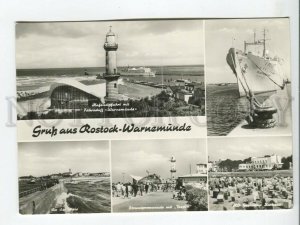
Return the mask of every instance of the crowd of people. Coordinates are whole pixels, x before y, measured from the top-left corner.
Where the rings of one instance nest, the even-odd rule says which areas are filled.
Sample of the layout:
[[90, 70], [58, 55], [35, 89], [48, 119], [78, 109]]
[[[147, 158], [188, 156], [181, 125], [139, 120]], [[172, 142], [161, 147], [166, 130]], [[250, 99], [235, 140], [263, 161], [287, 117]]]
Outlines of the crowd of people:
[[223, 210], [232, 209], [263, 209], [268, 208], [272, 209], [281, 208], [291, 208], [293, 199], [293, 181], [292, 177], [282, 177], [278, 176], [257, 178], [247, 177], [230, 177], [225, 176], [221, 177], [211, 177], [209, 180], [209, 187], [211, 199], [212, 207], [215, 207], [212, 205], [223, 205]]
[[140, 182], [141, 183], [136, 182], [130, 183], [132, 182], [124, 183], [119, 182], [117, 183], [113, 183], [112, 186], [112, 196], [115, 197], [129, 198], [133, 197], [142, 196], [152, 192], [160, 191], [159, 190], [164, 192], [173, 191], [175, 187], [175, 185], [170, 183], [160, 183], [144, 182], [146, 183]]
[[186, 188], [184, 186], [180, 186], [179, 189], [174, 189], [173, 192], [173, 199], [182, 200], [186, 200], [186, 193], [187, 195], [186, 191]]

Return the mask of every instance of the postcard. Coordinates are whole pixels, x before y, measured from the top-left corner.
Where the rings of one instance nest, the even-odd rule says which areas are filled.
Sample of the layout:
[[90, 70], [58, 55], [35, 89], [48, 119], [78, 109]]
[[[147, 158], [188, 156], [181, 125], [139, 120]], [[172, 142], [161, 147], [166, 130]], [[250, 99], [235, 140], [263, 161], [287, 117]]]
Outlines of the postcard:
[[294, 205], [294, 185], [292, 137], [290, 42], [289, 18], [217, 19], [173, 19], [155, 19], [60, 22], [16, 22], [16, 62], [17, 96], [16, 100], [18, 155], [19, 213], [23, 215], [44, 214], [113, 213], [250, 210], [292, 209]]

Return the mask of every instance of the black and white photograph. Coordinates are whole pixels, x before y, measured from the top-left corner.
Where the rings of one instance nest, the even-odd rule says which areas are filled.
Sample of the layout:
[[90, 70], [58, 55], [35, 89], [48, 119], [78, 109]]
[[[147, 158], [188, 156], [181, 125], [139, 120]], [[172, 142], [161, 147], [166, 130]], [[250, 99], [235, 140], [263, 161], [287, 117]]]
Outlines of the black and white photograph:
[[17, 110], [18, 120], [57, 119], [101, 118], [150, 117], [205, 116], [204, 52], [204, 43], [203, 20], [178, 20], [150, 20], [71, 22], [21, 22], [16, 24], [16, 38]]
[[289, 209], [293, 207], [293, 165], [292, 142], [292, 137], [288, 136], [277, 136], [273, 137], [231, 137], [209, 138], [207, 143], [208, 151], [208, 174], [209, 196], [209, 210], [261, 210], [284, 209]]
[[172, 140], [164, 139], [157, 139], [155, 140], [138, 140], [112, 141], [111, 151], [112, 157], [112, 208], [113, 212], [154, 212], [177, 211], [208, 211], [207, 198], [207, 166], [206, 139], [176, 139]]
[[110, 163], [109, 145], [108, 141], [82, 142], [32, 142], [18, 144], [19, 152], [18, 156], [19, 160], [19, 175], [18, 179], [19, 189], [19, 213], [32, 215], [39, 214], [64, 214], [87, 213], [111, 213], [111, 194]]
[[265, 19], [243, 19], [209, 20], [205, 21], [205, 66], [207, 97], [207, 124], [209, 136], [226, 136], [287, 135], [291, 135], [291, 86], [290, 63], [290, 41], [289, 18], [267, 18]]

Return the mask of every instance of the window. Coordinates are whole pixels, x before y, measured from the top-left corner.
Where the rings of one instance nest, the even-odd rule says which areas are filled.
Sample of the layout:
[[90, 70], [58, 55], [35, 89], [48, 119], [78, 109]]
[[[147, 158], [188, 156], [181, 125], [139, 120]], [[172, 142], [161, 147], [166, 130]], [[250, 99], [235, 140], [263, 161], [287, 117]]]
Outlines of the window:
[[114, 84], [114, 88], [117, 88], [117, 84], [115, 82]]

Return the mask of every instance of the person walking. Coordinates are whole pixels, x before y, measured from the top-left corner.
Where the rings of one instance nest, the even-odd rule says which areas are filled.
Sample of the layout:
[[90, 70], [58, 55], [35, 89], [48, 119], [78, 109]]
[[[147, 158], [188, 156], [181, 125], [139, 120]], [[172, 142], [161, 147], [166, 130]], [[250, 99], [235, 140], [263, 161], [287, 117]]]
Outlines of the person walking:
[[128, 199], [129, 195], [128, 184], [129, 183], [125, 184], [125, 190], [126, 196]]
[[144, 184], [142, 182], [140, 185], [140, 195], [143, 196]]
[[145, 188], [145, 193], [148, 194], [148, 191], [149, 187], [148, 183], [146, 183]]
[[117, 193], [117, 197], [119, 197], [120, 196], [122, 191], [122, 187], [119, 181], [117, 185], [116, 184]]

